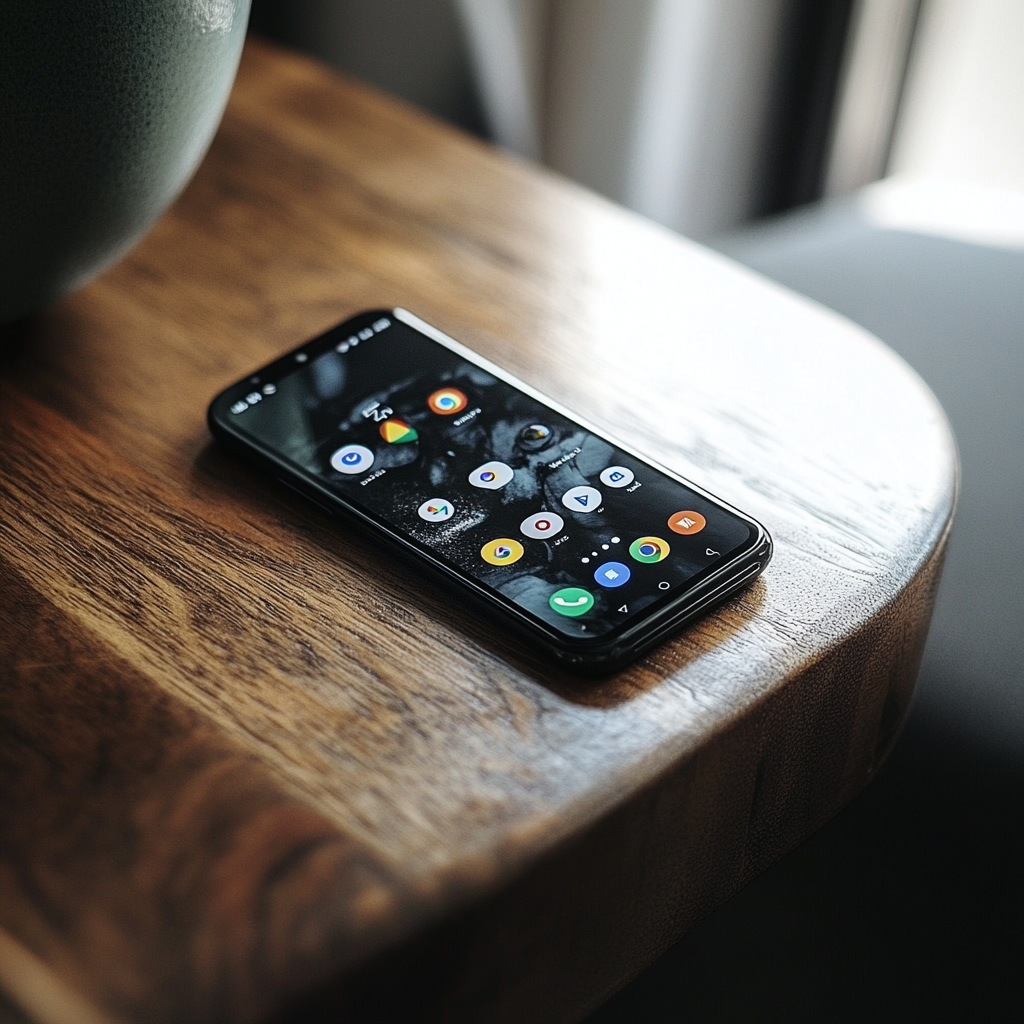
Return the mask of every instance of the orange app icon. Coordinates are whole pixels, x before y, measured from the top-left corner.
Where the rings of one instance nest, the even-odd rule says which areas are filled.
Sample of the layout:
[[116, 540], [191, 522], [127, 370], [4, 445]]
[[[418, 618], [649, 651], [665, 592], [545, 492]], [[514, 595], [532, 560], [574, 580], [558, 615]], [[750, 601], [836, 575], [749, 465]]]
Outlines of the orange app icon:
[[428, 407], [435, 413], [442, 415], [451, 415], [461, 411], [468, 405], [468, 400], [465, 394], [458, 389], [451, 387], [446, 387], [436, 391], [428, 397]]
[[706, 519], [700, 513], [693, 511], [681, 511], [670, 516], [667, 525], [675, 533], [683, 535], [691, 535], [700, 532], [706, 525]]

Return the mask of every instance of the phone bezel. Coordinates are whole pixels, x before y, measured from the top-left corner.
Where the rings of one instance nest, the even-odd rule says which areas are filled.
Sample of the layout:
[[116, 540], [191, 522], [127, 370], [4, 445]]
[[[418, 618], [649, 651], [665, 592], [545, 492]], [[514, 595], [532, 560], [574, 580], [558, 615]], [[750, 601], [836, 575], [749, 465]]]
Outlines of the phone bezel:
[[[260, 463], [286, 485], [331, 514], [339, 512], [385, 535], [388, 539], [470, 592], [532, 639], [541, 639], [558, 659], [578, 668], [611, 668], [625, 663], [748, 583], [763, 571], [771, 557], [772, 541], [762, 523], [620, 440], [609, 437], [604, 431], [402, 307], [369, 310], [344, 320], [222, 390], [209, 405], [208, 421], [212, 434]], [[245, 431], [236, 429], [226, 408], [258, 384], [272, 383], [333, 347], [336, 332], [354, 334], [380, 318], [388, 315], [579, 425], [591, 433], [741, 519], [751, 530], [749, 539], [722, 565], [708, 567], [709, 573], [644, 610], [633, 623], [598, 636], [577, 638], [563, 634], [487, 585], [436, 554], [371, 511], [345, 500], [321, 481]]]

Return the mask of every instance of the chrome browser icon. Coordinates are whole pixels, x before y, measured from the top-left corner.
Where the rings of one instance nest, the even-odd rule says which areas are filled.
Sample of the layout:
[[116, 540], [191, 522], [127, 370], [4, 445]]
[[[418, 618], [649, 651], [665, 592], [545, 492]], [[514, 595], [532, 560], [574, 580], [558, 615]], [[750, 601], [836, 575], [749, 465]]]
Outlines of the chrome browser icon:
[[628, 553], [637, 561], [643, 563], [657, 563], [667, 557], [670, 552], [670, 545], [661, 538], [648, 536], [639, 538], [631, 543]]

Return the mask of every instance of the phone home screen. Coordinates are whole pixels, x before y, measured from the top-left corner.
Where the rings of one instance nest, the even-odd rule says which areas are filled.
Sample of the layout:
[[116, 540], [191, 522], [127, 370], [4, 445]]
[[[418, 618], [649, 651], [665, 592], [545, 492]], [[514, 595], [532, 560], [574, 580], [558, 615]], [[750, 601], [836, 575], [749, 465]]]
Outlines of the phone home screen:
[[253, 379], [252, 391], [226, 392], [222, 413], [234, 430], [243, 433], [444, 562], [480, 582], [563, 635], [580, 639], [605, 636], [664, 603], [753, 539], [753, 528], [743, 519], [669, 477], [388, 313], [338, 327]]

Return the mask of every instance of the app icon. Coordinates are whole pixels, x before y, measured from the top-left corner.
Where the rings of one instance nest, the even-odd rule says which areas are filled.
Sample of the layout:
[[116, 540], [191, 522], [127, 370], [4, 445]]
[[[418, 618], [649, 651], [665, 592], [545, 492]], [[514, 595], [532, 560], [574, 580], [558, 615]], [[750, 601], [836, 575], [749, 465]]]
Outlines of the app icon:
[[628, 486], [635, 478], [634, 473], [626, 467], [618, 466], [613, 466], [607, 468], [600, 473], [600, 481], [607, 486], [614, 488], [619, 488]]
[[405, 443], [417, 440], [418, 434], [415, 428], [398, 418], [384, 420], [380, 427], [380, 433], [384, 440], [390, 443]]
[[552, 437], [552, 429], [543, 424], [531, 424], [521, 430], [518, 436], [518, 443], [524, 450], [535, 451], [544, 448], [550, 441]]
[[694, 511], [681, 511], [670, 516], [667, 525], [674, 533], [685, 535], [695, 534], [703, 530], [706, 524], [706, 519], [701, 514]]
[[545, 539], [559, 534], [564, 526], [564, 520], [557, 513], [543, 512], [528, 516], [521, 524], [520, 529], [525, 536], [535, 539]]
[[440, 389], [432, 393], [428, 398], [428, 405], [432, 412], [442, 415], [451, 415], [461, 411], [468, 405], [468, 400], [465, 394], [458, 389], [449, 387]]
[[362, 418], [367, 419], [372, 418], [377, 424], [387, 420], [387, 418], [393, 414], [393, 408], [386, 406], [382, 407], [379, 401], [371, 401], [367, 406], [362, 409]]
[[564, 506], [574, 512], [583, 513], [590, 513], [600, 507], [603, 499], [600, 491], [590, 486], [581, 485], [571, 488], [563, 494], [561, 500]]
[[440, 498], [432, 498], [422, 504], [418, 509], [418, 516], [425, 521], [434, 523], [446, 521], [454, 514], [454, 506], [450, 501]]
[[667, 557], [670, 552], [670, 548], [667, 542], [660, 538], [654, 537], [643, 537], [633, 541], [629, 548], [630, 556], [642, 563], [657, 563]]
[[330, 460], [331, 466], [338, 472], [346, 474], [357, 474], [368, 470], [373, 464], [374, 456], [371, 450], [361, 445], [351, 444], [343, 447], [334, 452]]
[[595, 603], [593, 595], [584, 589], [576, 587], [570, 587], [561, 589], [552, 594], [549, 600], [549, 605], [556, 613], [569, 617], [578, 617], [591, 610]]
[[504, 463], [497, 461], [491, 461], [482, 465], [470, 473], [468, 479], [471, 485], [479, 488], [490, 489], [499, 489], [507, 485], [513, 478], [513, 470]]
[[598, 584], [608, 588], [615, 588], [623, 585], [628, 582], [631, 576], [631, 571], [624, 563], [614, 561], [605, 563], [594, 572], [594, 579]]
[[480, 553], [482, 558], [490, 564], [499, 566], [512, 564], [520, 559], [524, 552], [523, 545], [516, 540], [508, 538], [501, 538], [491, 541], [483, 546]]

